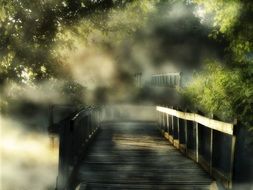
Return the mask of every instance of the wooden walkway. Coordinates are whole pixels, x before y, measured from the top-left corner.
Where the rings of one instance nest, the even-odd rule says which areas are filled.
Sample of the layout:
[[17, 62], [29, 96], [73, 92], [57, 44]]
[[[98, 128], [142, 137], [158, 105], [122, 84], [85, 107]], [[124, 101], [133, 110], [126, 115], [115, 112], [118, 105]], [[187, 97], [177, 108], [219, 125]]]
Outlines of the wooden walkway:
[[213, 181], [206, 172], [205, 172], [193, 161], [184, 156], [164, 139], [154, 124], [150, 123], [126, 122], [120, 122], [116, 123], [104, 123], [101, 127], [99, 132], [93, 143], [82, 161], [78, 171], [77, 180], [86, 189], [116, 189], [165, 189], [210, 189], [210, 186]]

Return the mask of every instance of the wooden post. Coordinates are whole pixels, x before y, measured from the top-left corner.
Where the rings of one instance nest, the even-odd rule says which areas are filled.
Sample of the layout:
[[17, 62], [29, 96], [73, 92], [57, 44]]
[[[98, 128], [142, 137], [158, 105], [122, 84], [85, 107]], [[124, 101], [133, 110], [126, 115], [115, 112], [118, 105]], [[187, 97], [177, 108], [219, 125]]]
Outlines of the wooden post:
[[89, 113], [88, 118], [88, 136], [90, 139], [90, 135], [91, 123], [91, 115]]
[[161, 131], [162, 121], [162, 114], [163, 113], [159, 112], [159, 128]]
[[195, 126], [196, 138], [196, 162], [198, 162], [199, 154], [199, 141], [198, 128], [198, 124], [199, 123], [195, 122]]
[[180, 129], [179, 118], [177, 116], [177, 122], [178, 134], [178, 138], [179, 148], [180, 146]]
[[[172, 132], [171, 137], [172, 135], [172, 142], [174, 138], [174, 118], [172, 114], [171, 116], [171, 122]], [[171, 108], [174, 109], [173, 105]]]
[[165, 129], [164, 131], [165, 125], [165, 114], [166, 113], [162, 112], [162, 131], [164, 134]]
[[170, 115], [166, 114], [167, 118], [166, 117], [167, 123], [166, 127], [166, 131], [169, 135], [169, 116]]
[[209, 168], [210, 175], [212, 175], [213, 163], [213, 129], [209, 129], [211, 130], [210, 133], [210, 159], [209, 164], [210, 170]]
[[[232, 189], [233, 179], [234, 164], [235, 154], [236, 138], [236, 134], [233, 134], [232, 139], [231, 145], [231, 149], [230, 164], [230, 176], [229, 176], [230, 178], [229, 187], [227, 188]], [[237, 124], [237, 120], [235, 119], [233, 123], [234, 123], [234, 128]], [[234, 130], [235, 132], [238, 130]]]
[[161, 114], [163, 113], [159, 112], [158, 113], [158, 125], [160, 130], [161, 128], [162, 123], [161, 125], [162, 122], [161, 119]]
[[160, 118], [160, 114], [161, 114], [158, 110], [157, 114], [158, 113], [157, 117], [158, 115], [158, 124], [159, 130], [161, 125]]
[[57, 183], [57, 190], [62, 190], [66, 189], [68, 181], [69, 173], [69, 168], [72, 156], [71, 153], [71, 147], [70, 147], [72, 142], [71, 138], [73, 126], [73, 122], [70, 120], [69, 122], [64, 124], [60, 129], [60, 134], [59, 139], [60, 137], [59, 158], [58, 170]]
[[175, 116], [171, 115], [171, 119], [172, 129], [172, 135], [171, 135], [174, 140], [174, 117]]
[[187, 155], [187, 153], [188, 147], [187, 149], [188, 145], [188, 134], [187, 121], [188, 120], [184, 119], [184, 123], [185, 135], [185, 151]]
[[234, 162], [234, 158], [235, 154], [234, 156], [235, 148], [236, 136], [233, 135], [232, 137], [231, 148], [230, 164], [229, 180], [228, 188], [231, 189], [232, 189], [233, 175]]

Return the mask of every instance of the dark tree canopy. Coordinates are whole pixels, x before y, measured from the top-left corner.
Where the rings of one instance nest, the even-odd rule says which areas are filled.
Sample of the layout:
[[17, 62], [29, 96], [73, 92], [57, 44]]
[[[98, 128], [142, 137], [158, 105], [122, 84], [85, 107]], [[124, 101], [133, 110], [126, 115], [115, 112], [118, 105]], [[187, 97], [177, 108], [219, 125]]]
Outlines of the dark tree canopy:
[[41, 80], [53, 76], [61, 75], [61, 68], [58, 61], [55, 56], [55, 52], [53, 46], [56, 39], [56, 34], [62, 30], [66, 26], [70, 27], [76, 23], [82, 18], [84, 18], [97, 12], [103, 12], [103, 16], [106, 17], [108, 10], [115, 8], [119, 9], [125, 6], [132, 1], [130, 0], [119, 1], [107, 0], [67, 0], [63, 1], [55, 0], [42, 0], [38, 1], [20, 0], [2, 0], [0, 3], [0, 18], [1, 22], [0, 29], [1, 36], [0, 43], [1, 60], [0, 72], [1, 76], [0, 81], [3, 85], [4, 80], [20, 80], [24, 74], [24, 72], [32, 74], [35, 80]]

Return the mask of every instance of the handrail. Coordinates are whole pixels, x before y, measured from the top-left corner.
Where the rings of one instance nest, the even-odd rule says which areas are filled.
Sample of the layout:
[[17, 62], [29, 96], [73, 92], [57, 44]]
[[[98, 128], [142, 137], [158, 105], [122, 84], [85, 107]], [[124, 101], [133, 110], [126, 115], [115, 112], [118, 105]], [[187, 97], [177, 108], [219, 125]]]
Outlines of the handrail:
[[151, 75], [153, 76], [161, 76], [174, 75], [181, 75], [181, 72], [166, 72], [168, 73], [156, 74]]
[[234, 164], [235, 150], [236, 136], [235, 123], [229, 123], [220, 121], [210, 118], [194, 113], [185, 112], [177, 110], [172, 108], [157, 106], [156, 109], [158, 112], [158, 119], [159, 127], [163, 135], [178, 149], [187, 156], [194, 160], [206, 170], [209, 174], [222, 183], [228, 189], [232, 189]]
[[83, 154], [83, 150], [87, 148], [91, 141], [94, 137], [99, 127], [100, 119], [100, 109], [92, 107], [88, 107], [81, 110], [69, 119], [65, 121], [65, 122], [59, 129], [59, 138], [60, 142], [59, 149], [59, 153], [58, 174], [56, 188], [57, 190], [74, 189], [75, 183], [73, 180], [75, 177], [77, 166]]
[[232, 135], [233, 135], [234, 129], [234, 123], [228, 123], [212, 119], [211, 119], [195, 113], [192, 113], [184, 112], [169, 108], [157, 106], [156, 108], [157, 110], [158, 111], [166, 113], [170, 115], [178, 117], [178, 118], [192, 121], [196, 122], [210, 128], [227, 134]]
[[182, 73], [180, 72], [176, 73], [169, 73], [159, 74], [155, 74], [151, 76], [151, 85], [156, 86], [170, 87], [174, 87], [181, 86], [181, 78]]

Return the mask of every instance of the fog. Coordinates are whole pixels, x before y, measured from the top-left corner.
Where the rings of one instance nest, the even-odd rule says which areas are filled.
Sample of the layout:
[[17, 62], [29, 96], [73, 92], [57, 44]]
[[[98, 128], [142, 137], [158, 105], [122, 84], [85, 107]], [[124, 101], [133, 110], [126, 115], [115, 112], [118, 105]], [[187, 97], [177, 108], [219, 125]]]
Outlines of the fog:
[[[7, 82], [1, 87], [1, 106], [5, 107], [1, 119], [0, 127], [1, 131], [1, 179], [2, 189], [6, 190], [41, 189], [54, 189], [57, 175], [58, 149], [51, 149], [49, 137], [47, 131], [49, 116], [48, 106], [52, 105], [77, 104], [89, 105], [114, 104], [118, 105], [125, 104], [154, 105], [160, 103], [181, 104], [181, 98], [176, 88], [170, 89], [150, 86], [151, 75], [159, 73], [183, 72], [183, 81], [189, 82], [193, 72], [201, 68], [203, 60], [212, 57], [222, 59], [222, 46], [209, 40], [207, 36], [209, 30], [207, 25], [201, 25], [200, 20], [194, 14], [194, 8], [180, 2], [162, 2], [148, 14], [146, 24], [138, 24], [142, 17], [135, 19], [134, 15], [120, 14], [113, 12], [111, 20], [107, 21], [112, 28], [119, 25], [117, 29], [104, 34], [96, 28], [90, 32], [83, 33], [83, 35], [71, 33], [70, 37], [72, 41], [71, 48], [62, 47], [58, 40], [55, 45], [55, 49], [64, 72], [59, 78], [50, 78], [41, 82], [27, 83]], [[155, 119], [152, 110], [142, 112], [136, 108], [125, 107], [128, 109], [115, 112], [123, 113], [122, 118], [132, 115], [139, 118], [148, 118]], [[142, 82], [141, 87], [137, 87], [133, 75], [142, 72]], [[85, 28], [86, 22], [81, 21], [80, 26]], [[127, 29], [127, 25], [132, 26]]]
[[50, 146], [50, 142], [48, 136], [44, 134], [33, 132], [29, 132], [25, 129], [26, 127], [21, 125], [20, 122], [16, 122], [12, 118], [7, 118], [1, 115], [0, 119], [1, 142], [0, 146], [1, 156], [1, 189], [7, 190], [20, 189], [36, 189], [41, 190], [50, 189], [54, 189], [57, 174], [58, 158], [58, 149]]

